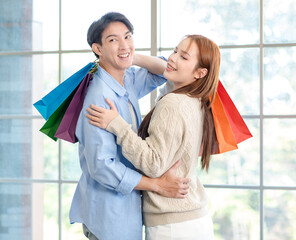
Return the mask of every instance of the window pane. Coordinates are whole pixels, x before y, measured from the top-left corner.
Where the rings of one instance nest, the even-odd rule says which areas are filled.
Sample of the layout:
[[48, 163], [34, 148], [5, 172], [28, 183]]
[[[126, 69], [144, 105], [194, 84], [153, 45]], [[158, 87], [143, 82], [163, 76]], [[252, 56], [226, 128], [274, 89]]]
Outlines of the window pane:
[[282, 191], [268, 190], [264, 192], [264, 239], [285, 239], [289, 240], [296, 239], [296, 232], [295, 228], [296, 224], [296, 191]]
[[20, 114], [24, 115], [39, 114], [32, 104], [36, 102], [51, 90], [58, 85], [58, 57], [55, 53], [54, 55], [47, 54], [45, 55], [11, 56], [0, 56], [0, 72], [1, 76], [0, 81], [1, 86], [0, 93], [0, 115], [11, 115]]
[[63, 216], [62, 223], [62, 239], [67, 240], [80, 240], [84, 237], [82, 230], [82, 224], [78, 223], [72, 224], [70, 224], [69, 215], [70, 208], [73, 196], [76, 188], [76, 184], [63, 184], [62, 193], [63, 191], [63, 197], [62, 195], [63, 203], [62, 202], [63, 206], [62, 218]]
[[[139, 48], [150, 47], [151, 32], [150, 1], [146, 0], [137, 1], [135, 0], [114, 0], [108, 4], [95, 0], [87, 0], [83, 1], [75, 0], [62, 0], [62, 46], [63, 50], [72, 49], [91, 49], [87, 43], [87, 31], [92, 22], [98, 19], [107, 12], [114, 11], [124, 14], [134, 26], [134, 33], [135, 47]], [[135, 9], [145, 9], [145, 11], [138, 11]]]
[[264, 114], [288, 114], [296, 114], [296, 79], [295, 75], [296, 69], [296, 47], [284, 47], [282, 48], [268, 48], [264, 49], [264, 86], [263, 90], [264, 102]]
[[34, 120], [8, 119], [0, 119], [0, 126], [0, 178], [18, 178], [57, 179], [58, 175], [58, 147], [57, 143], [45, 136], [39, 130], [45, 121], [40, 119]]
[[283, 1], [279, 0], [264, 0], [264, 27], [263, 25], [264, 33], [264, 43], [279, 43], [296, 42], [296, 13], [295, 15], [296, 9], [295, 0], [287, 0]]
[[[148, 114], [151, 109], [154, 105], [154, 104], [151, 107], [151, 93], [150, 93], [145, 96], [139, 99], [139, 105], [142, 116], [144, 116]], [[138, 54], [146, 55], [150, 56], [150, 51], [137, 51]], [[136, 68], [137, 68], [137, 66], [133, 66]], [[162, 55], [158, 55], [156, 56], [160, 56]], [[159, 87], [155, 90], [157, 91], [157, 90]], [[152, 102], [154, 103], [154, 101]]]
[[296, 119], [265, 119], [263, 127], [264, 134], [263, 139], [264, 147], [263, 151], [264, 165], [264, 185], [287, 186], [296, 186], [296, 175], [294, 170], [296, 169], [296, 138], [294, 129], [296, 125]]
[[81, 172], [79, 160], [79, 155], [78, 148], [79, 144], [77, 143], [75, 144], [64, 141], [62, 141], [62, 169], [63, 173], [62, 177], [63, 179], [72, 180], [76, 180], [78, 181], [81, 174]]
[[220, 79], [239, 111], [243, 115], [254, 115], [259, 114], [259, 49], [221, 49], [221, 56]]
[[202, 1], [192, 0], [181, 1], [177, 0], [161, 0], [160, 13], [160, 30], [161, 32], [160, 47], [174, 47], [183, 36], [187, 34], [201, 34], [212, 39], [218, 44], [253, 44], [259, 42], [259, 2], [256, 0], [248, 0], [244, 1], [232, 0], [229, 1], [215, 0]]
[[0, 239], [8, 239], [29, 240], [33, 239], [48, 240], [58, 240], [58, 185], [54, 184], [22, 184], [0, 183], [0, 213], [1, 217], [0, 226]]
[[70, 53], [62, 54], [62, 81], [66, 80], [69, 77], [82, 68], [90, 62], [92, 62], [96, 60], [96, 59], [93, 53], [91, 52], [87, 53]]
[[151, 94], [147, 94], [147, 95], [143, 97], [140, 100], [139, 98], [139, 103], [140, 109], [142, 116], [144, 116], [148, 114], [151, 109], [150, 105], [151, 101]]
[[215, 239], [226, 239], [239, 240], [243, 239], [254, 240], [258, 240], [260, 235], [259, 212], [259, 191], [251, 190], [223, 189], [211, 189], [207, 188], [206, 190], [209, 196], [210, 201], [209, 206], [210, 211], [212, 214], [214, 227]]
[[58, 50], [59, 28], [58, 22], [59, 18], [58, 0], [48, 1], [45, 5], [43, 0], [31, 1], [13, 0], [15, 1], [7, 1], [1, 4], [0, 13], [0, 51], [19, 51], [26, 50], [24, 51], [41, 50]]
[[[53, 140], [47, 136], [42, 133], [39, 133], [43, 135], [42, 138], [43, 136], [44, 165], [44, 178], [49, 179], [57, 180], [58, 178], [59, 169], [58, 166], [59, 159], [58, 158], [58, 143]], [[36, 169], [36, 173], [38, 170], [39, 169]]]
[[48, 1], [45, 5], [43, 0], [35, 0], [33, 1], [25, 1], [33, 3], [33, 35], [32, 40], [33, 46], [33, 50], [58, 50], [59, 44], [59, 0], [54, 0]]
[[208, 173], [200, 170], [200, 166], [198, 169], [198, 175], [204, 184], [219, 184], [242, 185], [259, 185], [260, 178], [259, 177], [259, 162], [260, 158], [259, 151], [259, 120], [246, 119], [245, 121], [253, 136], [254, 137], [243, 142], [238, 145], [239, 149], [229, 152], [217, 155], [213, 155], [211, 158], [210, 167]]

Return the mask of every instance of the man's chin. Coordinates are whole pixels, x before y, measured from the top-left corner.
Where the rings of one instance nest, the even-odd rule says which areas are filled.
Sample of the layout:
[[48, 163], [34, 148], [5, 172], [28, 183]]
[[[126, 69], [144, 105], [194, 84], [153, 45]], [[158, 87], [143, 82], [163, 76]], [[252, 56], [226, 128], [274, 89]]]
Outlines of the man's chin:
[[121, 67], [126, 69], [132, 66], [132, 61], [128, 61], [124, 62], [122, 60], [120, 65]]

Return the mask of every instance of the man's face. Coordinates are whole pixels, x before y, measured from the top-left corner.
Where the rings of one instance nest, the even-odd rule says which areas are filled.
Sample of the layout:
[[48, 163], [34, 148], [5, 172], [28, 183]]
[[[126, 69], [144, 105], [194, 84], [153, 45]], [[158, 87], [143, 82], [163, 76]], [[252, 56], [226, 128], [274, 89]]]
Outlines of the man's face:
[[111, 22], [106, 29], [102, 32], [102, 45], [96, 44], [98, 51], [97, 53], [100, 57], [100, 64], [104, 69], [110, 73], [114, 71], [124, 71], [132, 65], [132, 63], [134, 52], [134, 45], [133, 41], [132, 34], [128, 29], [124, 23], [118, 22]]

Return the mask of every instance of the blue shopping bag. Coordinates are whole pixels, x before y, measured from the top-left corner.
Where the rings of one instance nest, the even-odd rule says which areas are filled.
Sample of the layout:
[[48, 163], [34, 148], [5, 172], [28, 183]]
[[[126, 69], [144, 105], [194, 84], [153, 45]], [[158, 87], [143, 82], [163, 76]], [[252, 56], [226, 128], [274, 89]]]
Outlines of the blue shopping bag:
[[76, 127], [77, 123], [83, 104], [89, 82], [92, 78], [94, 73], [88, 73], [82, 81], [75, 93], [71, 101], [62, 117], [62, 119], [59, 124], [59, 126], [55, 133], [54, 137], [73, 143], [77, 142], [77, 140], [75, 134]]
[[36, 109], [38, 110], [45, 120], [49, 120], [48, 119], [61, 105], [77, 87], [81, 82], [89, 71], [94, 67], [96, 63], [91, 62], [68, 78], [45, 96], [40, 100], [33, 104]]

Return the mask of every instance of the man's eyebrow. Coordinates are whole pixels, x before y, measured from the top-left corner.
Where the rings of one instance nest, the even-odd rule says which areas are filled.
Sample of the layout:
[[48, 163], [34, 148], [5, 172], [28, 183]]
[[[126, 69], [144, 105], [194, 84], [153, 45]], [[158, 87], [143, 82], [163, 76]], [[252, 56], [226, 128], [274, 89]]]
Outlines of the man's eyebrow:
[[[107, 36], [106, 35], [106, 39], [112, 37], [118, 37], [118, 35], [116, 34], [111, 34]], [[132, 32], [128, 31], [124, 34], [127, 35], [131, 33]]]

